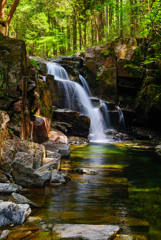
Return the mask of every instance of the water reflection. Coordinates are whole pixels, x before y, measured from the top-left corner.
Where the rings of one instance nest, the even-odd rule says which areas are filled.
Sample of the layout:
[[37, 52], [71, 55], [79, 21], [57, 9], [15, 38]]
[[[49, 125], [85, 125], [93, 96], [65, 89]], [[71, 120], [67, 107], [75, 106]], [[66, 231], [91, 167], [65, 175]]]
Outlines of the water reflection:
[[[147, 237], [150, 225], [151, 240], [157, 240], [161, 239], [160, 229], [161, 225], [161, 165], [154, 161], [155, 157], [153, 151], [140, 148], [138, 150], [130, 145], [122, 145], [118, 146], [110, 144], [106, 145], [91, 144], [83, 147], [72, 147], [71, 159], [63, 161], [62, 170], [72, 177], [72, 180], [65, 185], [56, 188], [50, 187], [46, 187], [45, 191], [46, 199], [44, 208], [39, 210], [36, 214], [42, 217], [45, 221], [55, 223], [72, 223], [101, 224], [119, 224], [122, 228], [123, 233], [130, 233], [137, 235], [139, 230], [141, 236]], [[98, 170], [98, 175], [79, 174], [73, 170], [77, 168], [86, 168]]]

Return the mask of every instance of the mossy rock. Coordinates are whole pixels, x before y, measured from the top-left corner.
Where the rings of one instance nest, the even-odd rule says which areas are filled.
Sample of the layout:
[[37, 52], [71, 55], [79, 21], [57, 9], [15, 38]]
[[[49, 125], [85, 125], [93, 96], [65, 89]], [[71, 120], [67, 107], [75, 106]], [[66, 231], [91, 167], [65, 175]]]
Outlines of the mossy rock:
[[159, 116], [161, 113], [161, 86], [156, 85], [152, 84], [150, 84], [141, 90], [139, 95], [137, 99], [136, 105], [138, 110], [142, 113], [143, 116], [149, 116], [151, 119], [152, 117], [153, 116]]
[[125, 72], [126, 71], [134, 78], [143, 78], [144, 73], [144, 69], [133, 64], [128, 64], [124, 65]]

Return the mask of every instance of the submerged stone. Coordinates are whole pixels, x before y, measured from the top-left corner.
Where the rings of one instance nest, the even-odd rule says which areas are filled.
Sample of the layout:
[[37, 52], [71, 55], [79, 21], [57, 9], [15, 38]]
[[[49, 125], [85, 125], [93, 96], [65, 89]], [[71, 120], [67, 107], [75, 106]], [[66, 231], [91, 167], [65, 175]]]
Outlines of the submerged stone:
[[93, 169], [82, 168], [78, 168], [74, 170], [76, 171], [76, 172], [81, 174], [85, 174], [92, 175], [98, 174], [98, 172], [97, 171]]
[[68, 239], [72, 240], [76, 239], [97, 240], [106, 240], [110, 239], [116, 235], [120, 228], [119, 226], [109, 225], [95, 225], [77, 224], [58, 224], [53, 228], [53, 232], [55, 232], [57, 236], [55, 239]]

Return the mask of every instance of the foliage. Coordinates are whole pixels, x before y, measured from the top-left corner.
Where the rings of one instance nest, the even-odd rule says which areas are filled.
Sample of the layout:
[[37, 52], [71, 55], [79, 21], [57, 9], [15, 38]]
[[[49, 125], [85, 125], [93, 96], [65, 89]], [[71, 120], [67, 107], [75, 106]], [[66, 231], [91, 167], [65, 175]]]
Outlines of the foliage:
[[[32, 0], [21, 0], [13, 17], [10, 27], [10, 36], [22, 39], [26, 42], [28, 54], [49, 58], [50, 57], [61, 55], [68, 55], [83, 50], [88, 46], [102, 44], [108, 41], [114, 40], [117, 37], [152, 37], [156, 40], [156, 44], [161, 45], [161, 7], [160, 0], [150, 0], [147, 2], [143, 1], [119, 0], [62, 0]], [[12, 4], [12, 0], [8, 0], [6, 10], [6, 16], [9, 12], [10, 7]]]

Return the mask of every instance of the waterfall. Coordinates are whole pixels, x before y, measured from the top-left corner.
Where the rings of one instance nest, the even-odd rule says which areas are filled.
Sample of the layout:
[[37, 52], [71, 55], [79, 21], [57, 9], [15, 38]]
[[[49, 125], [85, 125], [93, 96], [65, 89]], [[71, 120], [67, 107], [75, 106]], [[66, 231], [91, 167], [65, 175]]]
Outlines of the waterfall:
[[[98, 104], [102, 107], [103, 113], [103, 120], [102, 120], [104, 127], [104, 129], [110, 129], [111, 126], [111, 122], [109, 114], [108, 108], [105, 102], [103, 102], [100, 98], [99, 100], [100, 104]], [[82, 75], [79, 75], [79, 78], [85, 91], [86, 91], [89, 97], [92, 97], [92, 95], [88, 85], [86, 81]]]
[[89, 95], [87, 96], [92, 96], [91, 92], [88, 85], [86, 81], [82, 75], [79, 75], [79, 78], [81, 82], [83, 87], [87, 93]]
[[120, 107], [118, 105], [119, 122], [119, 129], [124, 131], [125, 133], [126, 131], [126, 127], [123, 113]]
[[111, 120], [109, 114], [108, 108], [106, 104], [106, 103], [101, 101], [101, 105], [103, 109], [104, 122], [105, 126], [106, 129], [110, 129], [111, 127]]
[[88, 96], [87, 92], [84, 89], [81, 85], [77, 83], [70, 80], [68, 75], [64, 68], [59, 65], [60, 64], [48, 62], [47, 66], [47, 70], [48, 74], [54, 75], [54, 78], [57, 82], [60, 89], [60, 91], [64, 91], [65, 93], [65, 101], [66, 107], [70, 108], [69, 109], [78, 111], [86, 115], [90, 118], [91, 122], [90, 129], [89, 140], [92, 142], [105, 142], [106, 140], [106, 136], [104, 132], [102, 121], [103, 121], [103, 117], [99, 108], [94, 108], [92, 103]]

